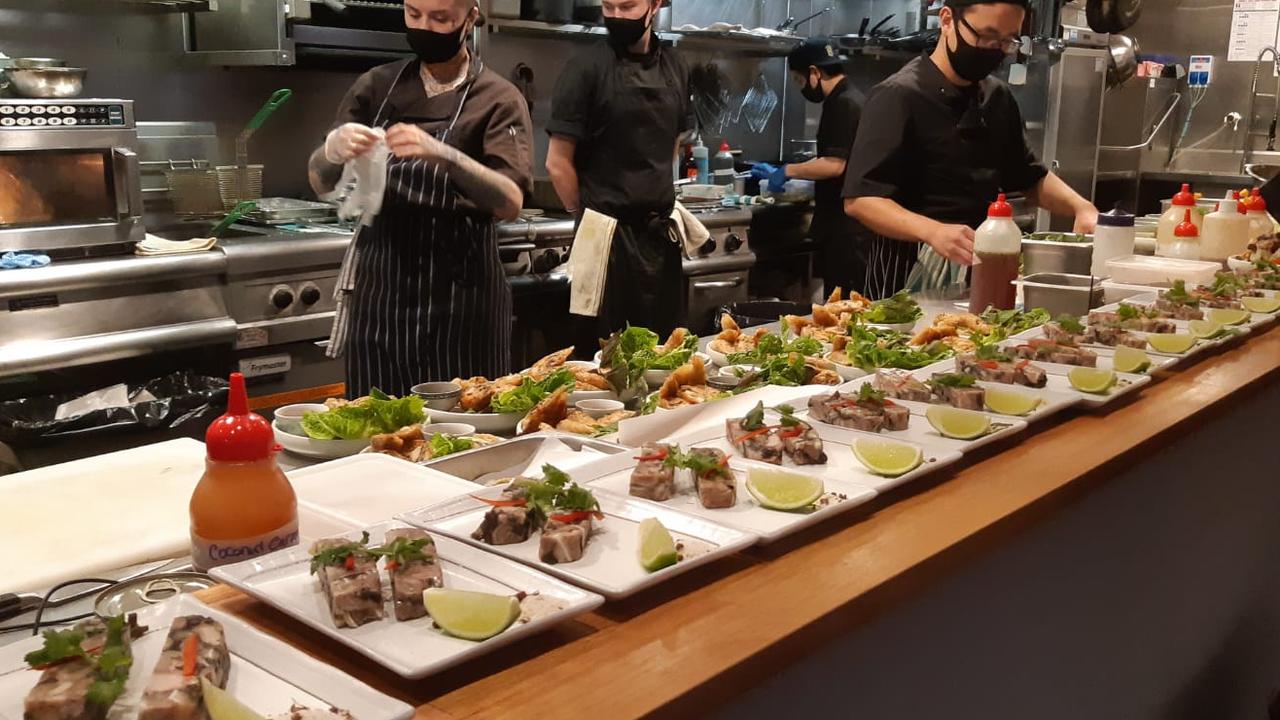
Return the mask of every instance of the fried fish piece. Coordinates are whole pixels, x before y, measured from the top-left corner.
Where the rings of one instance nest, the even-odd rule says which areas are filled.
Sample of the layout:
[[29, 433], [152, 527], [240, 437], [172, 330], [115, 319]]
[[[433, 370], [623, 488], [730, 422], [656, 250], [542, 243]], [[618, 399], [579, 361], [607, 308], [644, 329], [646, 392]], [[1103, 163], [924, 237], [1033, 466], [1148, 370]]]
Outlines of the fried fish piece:
[[537, 431], [544, 425], [554, 427], [568, 415], [568, 392], [566, 388], [561, 388], [535, 406], [524, 419], [521, 434], [527, 434]]
[[598, 370], [590, 369], [576, 369], [574, 373], [577, 389], [584, 390], [609, 390], [610, 387], [607, 380]]
[[574, 345], [563, 349], [550, 354], [542, 358], [533, 364], [526, 373], [536, 379], [541, 379], [555, 370], [563, 366], [574, 350]]

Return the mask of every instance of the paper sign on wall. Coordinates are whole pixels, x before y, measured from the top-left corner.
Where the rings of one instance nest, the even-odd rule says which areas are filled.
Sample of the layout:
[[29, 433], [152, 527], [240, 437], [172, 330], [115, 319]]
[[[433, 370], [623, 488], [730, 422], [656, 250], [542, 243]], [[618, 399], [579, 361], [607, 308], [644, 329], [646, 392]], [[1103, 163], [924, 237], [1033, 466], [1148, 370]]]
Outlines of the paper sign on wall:
[[1277, 27], [1280, 20], [1280, 0], [1234, 0], [1228, 54], [1228, 61], [1233, 62], [1247, 61], [1254, 62], [1263, 48], [1277, 42]]

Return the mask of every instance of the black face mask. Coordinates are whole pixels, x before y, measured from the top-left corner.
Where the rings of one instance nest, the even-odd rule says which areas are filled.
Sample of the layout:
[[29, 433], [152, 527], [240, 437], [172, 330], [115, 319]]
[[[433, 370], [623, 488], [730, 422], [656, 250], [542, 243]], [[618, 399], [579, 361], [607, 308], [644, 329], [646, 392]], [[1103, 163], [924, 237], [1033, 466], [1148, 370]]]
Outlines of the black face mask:
[[424, 29], [414, 28], [406, 28], [406, 36], [408, 43], [421, 62], [428, 64], [435, 64], [444, 62], [453, 58], [458, 54], [462, 47], [467, 27], [465, 22], [455, 33], [442, 33]]
[[810, 85], [810, 79], [806, 76], [805, 84], [799, 89], [805, 100], [814, 103], [823, 103], [826, 97], [826, 94], [822, 87], [820, 82], [814, 85]]
[[956, 46], [954, 50], [948, 46], [946, 49], [949, 60], [953, 68], [960, 77], [967, 81], [976, 83], [987, 77], [1001, 65], [1005, 57], [1004, 51], [999, 48], [980, 48], [967, 42], [960, 31], [959, 24], [963, 23], [967, 27], [972, 28], [961, 16], [957, 15], [955, 28]]
[[616, 47], [627, 49], [642, 39], [649, 29], [649, 19], [647, 15], [644, 19], [618, 18], [607, 17], [603, 19], [609, 35], [609, 42]]

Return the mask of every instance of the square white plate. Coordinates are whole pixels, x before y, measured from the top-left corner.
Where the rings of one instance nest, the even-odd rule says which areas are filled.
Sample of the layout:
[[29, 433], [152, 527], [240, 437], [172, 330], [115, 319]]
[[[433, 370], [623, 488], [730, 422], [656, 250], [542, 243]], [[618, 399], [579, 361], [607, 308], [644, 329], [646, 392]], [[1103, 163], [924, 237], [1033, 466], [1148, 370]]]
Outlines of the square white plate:
[[[294, 702], [316, 709], [325, 709], [331, 706], [346, 710], [361, 720], [402, 720], [413, 715], [413, 707], [376, 691], [358, 680], [260, 631], [235, 617], [206, 605], [191, 595], [183, 595], [137, 612], [138, 622], [147, 628], [146, 634], [131, 643], [134, 661], [125, 693], [112, 709], [117, 711], [131, 703], [135, 707], [159, 656], [171, 623], [175, 617], [195, 614], [209, 617], [222, 623], [232, 659], [227, 688], [235, 698], [264, 716], [287, 713]], [[42, 646], [42, 639], [33, 637], [0, 648], [0, 719], [19, 720], [23, 717], [23, 700], [40, 676], [38, 671], [29, 670], [23, 660], [25, 654]]]
[[[980, 412], [991, 419], [991, 432], [971, 440], [962, 440], [945, 437], [935, 430], [925, 416], [930, 404], [910, 402], [895, 399], [892, 401], [910, 409], [911, 415], [907, 429], [902, 431], [884, 431], [874, 433], [828, 424], [810, 417], [806, 402], [793, 404], [797, 411], [796, 415], [807, 420], [816, 428], [820, 426], [862, 435], [869, 435], [912, 443], [940, 451], [967, 452], [1021, 431], [1028, 427], [1027, 422], [1019, 418]], [[831, 389], [825, 395], [837, 390], [843, 394], [856, 394], [863, 384], [871, 381], [864, 377]]]
[[[754, 534], [712, 523], [698, 517], [627, 497], [602, 492], [595, 494], [606, 519], [597, 521], [583, 557], [578, 562], [559, 564], [543, 563], [538, 556], [540, 533], [536, 532], [522, 544], [490, 545], [471, 537], [489, 506], [473, 497], [463, 497], [400, 515], [402, 521], [461, 540], [485, 551], [521, 562], [614, 599], [625, 597], [701, 565], [736, 552], [755, 543], [758, 539]], [[684, 558], [677, 564], [652, 573], [642, 569], [639, 560], [638, 526], [642, 519], [656, 517], [684, 547]], [[501, 494], [500, 488], [483, 488], [474, 495], [496, 498]], [[586, 484], [580, 469], [572, 475], [577, 483]]]
[[[794, 468], [797, 472], [821, 476], [827, 493], [841, 495], [822, 508], [808, 512], [787, 512], [762, 508], [746, 488], [747, 469], [763, 465], [733, 457], [729, 465], [737, 481], [736, 504], [731, 508], [707, 509], [700, 504], [692, 487], [683, 486], [677, 477], [678, 495], [663, 502], [633, 496], [634, 501], [677, 510], [704, 518], [710, 522], [738, 528], [758, 535], [762, 544], [770, 543], [870, 500], [877, 494], [871, 485], [842, 478], [836, 479], [807, 468]], [[637, 462], [631, 455], [624, 458], [610, 458], [583, 470], [599, 476], [586, 482], [592, 489], [629, 497], [630, 475]], [[686, 447], [707, 447], [716, 445], [697, 442], [685, 442]]]
[[[1144, 374], [1117, 373], [1117, 383], [1104, 394], [1085, 393], [1074, 389], [1066, 376], [1076, 366], [1037, 362], [1035, 364], [1045, 370], [1047, 383], [1044, 389], [1058, 394], [1075, 396], [1081, 404], [1091, 407], [1102, 406], [1134, 391], [1151, 382], [1151, 376]], [[952, 359], [924, 368], [919, 372], [955, 372], [955, 361]], [[1028, 389], [1021, 385], [1009, 384], [1008, 386], [1020, 391]]]
[[356, 528], [383, 521], [398, 512], [439, 502], [475, 490], [475, 485], [456, 477], [404, 460], [387, 455], [370, 453], [335, 460], [290, 472], [289, 477], [301, 505], [317, 509]]
[[[318, 579], [309, 573], [310, 555], [305, 548], [295, 547], [252, 560], [213, 569], [210, 574], [326, 634], [406, 678], [420, 678], [508, 644], [599, 606], [604, 599], [508, 560], [441, 536], [433, 537], [442, 562], [445, 588], [512, 595], [523, 592], [554, 600], [561, 606], [558, 610], [523, 623], [518, 621], [501, 634], [480, 643], [448, 636], [433, 625], [429, 617], [401, 622], [395, 620], [388, 601], [386, 619], [355, 628], [337, 628], [333, 622]], [[387, 529], [404, 526], [393, 521], [369, 526], [370, 544], [380, 544]], [[389, 583], [384, 573], [384, 596], [390, 595]], [[361, 532], [353, 531], [344, 535], [358, 540]]]

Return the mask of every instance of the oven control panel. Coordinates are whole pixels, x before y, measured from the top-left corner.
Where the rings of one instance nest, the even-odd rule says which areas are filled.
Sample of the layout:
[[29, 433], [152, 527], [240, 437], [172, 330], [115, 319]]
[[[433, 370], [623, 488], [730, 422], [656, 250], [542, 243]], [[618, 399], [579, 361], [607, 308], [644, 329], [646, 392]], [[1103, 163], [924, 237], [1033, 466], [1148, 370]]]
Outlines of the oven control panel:
[[116, 100], [66, 99], [56, 100], [0, 99], [0, 129], [30, 129], [107, 126], [117, 128], [134, 127], [131, 101]]

